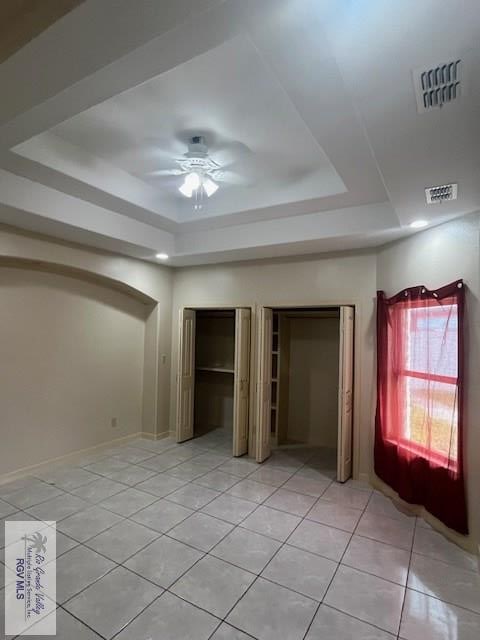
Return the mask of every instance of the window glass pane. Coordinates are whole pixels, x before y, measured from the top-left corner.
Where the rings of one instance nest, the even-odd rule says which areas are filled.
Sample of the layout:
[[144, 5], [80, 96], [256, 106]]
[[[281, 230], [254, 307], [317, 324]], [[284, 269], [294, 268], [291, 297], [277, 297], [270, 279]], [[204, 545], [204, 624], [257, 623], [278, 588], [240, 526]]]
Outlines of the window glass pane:
[[456, 460], [457, 456], [457, 428], [458, 422], [457, 389], [456, 385], [406, 376], [406, 393], [407, 397], [406, 428], [405, 437], [413, 443], [434, 453]]
[[434, 374], [456, 378], [458, 374], [458, 318], [456, 305], [447, 305], [440, 307], [424, 307], [408, 309], [406, 326], [407, 338], [406, 368], [410, 371]]

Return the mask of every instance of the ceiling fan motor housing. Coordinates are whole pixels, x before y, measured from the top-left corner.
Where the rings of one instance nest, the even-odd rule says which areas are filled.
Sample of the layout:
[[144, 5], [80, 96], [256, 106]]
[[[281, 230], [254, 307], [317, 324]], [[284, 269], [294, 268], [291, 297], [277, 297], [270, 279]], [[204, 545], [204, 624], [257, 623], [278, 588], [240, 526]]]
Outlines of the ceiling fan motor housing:
[[208, 154], [208, 149], [203, 136], [193, 136], [190, 140], [187, 153], [184, 154], [184, 160], [177, 161], [179, 164], [182, 171], [186, 173], [193, 172], [198, 172], [205, 174], [217, 171], [220, 167]]
[[193, 136], [188, 146], [188, 151], [185, 155], [189, 158], [205, 158], [208, 154], [208, 148], [206, 144], [203, 136]]

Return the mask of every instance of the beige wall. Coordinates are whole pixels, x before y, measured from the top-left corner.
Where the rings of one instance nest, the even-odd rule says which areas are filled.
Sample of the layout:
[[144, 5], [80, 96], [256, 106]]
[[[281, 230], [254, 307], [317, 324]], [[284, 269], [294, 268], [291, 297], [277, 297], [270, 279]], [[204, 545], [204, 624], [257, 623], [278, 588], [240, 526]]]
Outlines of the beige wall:
[[[140, 431], [142, 423], [144, 344], [146, 306], [123, 293], [65, 276], [22, 269], [2, 268], [0, 272], [0, 380], [0, 397], [2, 432], [0, 452], [0, 474], [9, 472]], [[112, 429], [112, 418], [117, 418], [118, 426]]]
[[289, 394], [288, 415], [288, 439], [303, 442], [315, 446], [337, 448], [338, 419], [338, 369], [339, 347], [339, 320], [334, 318], [290, 318]]
[[172, 270], [167, 267], [119, 255], [59, 241], [46, 237], [28, 233], [4, 226], [0, 226], [0, 273], [4, 265], [15, 264], [22, 262], [30, 264], [30, 269], [41, 269], [53, 272], [71, 272], [76, 279], [97, 281], [112, 289], [128, 290], [129, 295], [137, 297], [150, 307], [146, 323], [146, 334], [144, 356], [143, 431], [153, 434], [161, 434], [169, 431], [171, 316], [172, 281]]
[[387, 295], [391, 295], [406, 287], [424, 284], [428, 288], [436, 288], [460, 278], [465, 280], [467, 287], [466, 318], [466, 378], [465, 437], [468, 496], [472, 539], [478, 544], [480, 539], [480, 331], [479, 280], [480, 276], [479, 231], [479, 216], [473, 215], [426, 231], [382, 249], [378, 253], [377, 268], [377, 287], [386, 291]]
[[[252, 306], [254, 324], [252, 337], [255, 345], [255, 319], [258, 306], [323, 305], [355, 304], [356, 308], [356, 379], [354, 409], [354, 436], [358, 447], [354, 461], [355, 473], [367, 476], [371, 469], [371, 440], [373, 420], [373, 401], [372, 388], [374, 357], [374, 331], [373, 318], [375, 291], [375, 271], [376, 259], [373, 251], [353, 255], [345, 254], [337, 256], [229, 264], [179, 269], [175, 271], [173, 305], [171, 412], [170, 424], [175, 426], [175, 384], [177, 369], [176, 353], [178, 344], [178, 310], [185, 306]], [[255, 429], [254, 419], [251, 415], [251, 428]]]

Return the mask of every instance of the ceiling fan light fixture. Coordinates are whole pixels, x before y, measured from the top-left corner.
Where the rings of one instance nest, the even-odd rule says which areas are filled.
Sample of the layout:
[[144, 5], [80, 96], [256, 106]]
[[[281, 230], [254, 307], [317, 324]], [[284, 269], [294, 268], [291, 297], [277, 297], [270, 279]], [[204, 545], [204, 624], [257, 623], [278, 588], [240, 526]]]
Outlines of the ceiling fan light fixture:
[[199, 174], [195, 172], [191, 172], [186, 176], [185, 180], [185, 184], [189, 186], [190, 187], [192, 191], [194, 191], [199, 188], [201, 184], [201, 180]]
[[181, 194], [188, 198], [192, 198], [193, 193], [192, 189], [185, 182], [178, 188]]
[[192, 172], [187, 174], [183, 183], [179, 188], [179, 190], [186, 198], [191, 198], [194, 192], [200, 187], [201, 183], [200, 177], [197, 172]]
[[203, 187], [206, 193], [207, 197], [211, 197], [218, 189], [218, 184], [217, 184], [211, 179], [207, 177], [203, 182]]

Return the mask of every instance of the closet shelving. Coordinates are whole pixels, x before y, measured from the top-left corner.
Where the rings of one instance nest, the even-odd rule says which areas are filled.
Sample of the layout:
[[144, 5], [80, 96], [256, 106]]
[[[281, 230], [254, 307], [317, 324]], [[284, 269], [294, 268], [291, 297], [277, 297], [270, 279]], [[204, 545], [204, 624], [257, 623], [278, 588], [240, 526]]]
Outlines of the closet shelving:
[[274, 447], [285, 443], [288, 425], [289, 385], [289, 324], [287, 316], [284, 312], [280, 311], [273, 311], [272, 320], [272, 342], [271, 415], [271, 442]]
[[272, 381], [271, 388], [271, 437], [274, 444], [277, 444], [278, 440], [278, 399], [279, 391], [278, 378], [280, 359], [279, 345], [280, 337], [280, 329], [279, 314], [274, 311], [273, 316], [272, 347], [272, 372], [271, 377]]
[[196, 369], [198, 371], [206, 372], [221, 373], [234, 374], [234, 369], [220, 367], [210, 366], [197, 366]]

